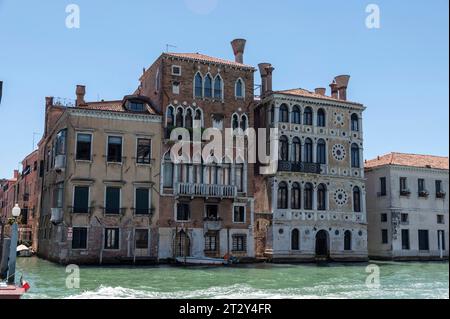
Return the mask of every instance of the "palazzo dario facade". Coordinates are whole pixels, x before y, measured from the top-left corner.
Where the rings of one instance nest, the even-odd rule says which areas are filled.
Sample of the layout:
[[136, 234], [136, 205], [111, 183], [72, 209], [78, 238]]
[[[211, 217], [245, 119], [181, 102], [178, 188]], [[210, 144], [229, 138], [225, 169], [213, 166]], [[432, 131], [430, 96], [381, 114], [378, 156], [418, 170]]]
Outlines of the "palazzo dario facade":
[[[185, 128], [192, 132], [201, 131], [205, 128], [214, 128], [223, 134], [227, 128], [242, 128], [253, 127], [254, 85], [254, 68], [243, 63], [245, 40], [238, 39], [231, 42], [236, 61], [228, 61], [196, 53], [163, 53], [143, 74], [138, 92], [148, 97], [164, 116], [163, 122], [164, 138], [162, 149], [162, 162], [160, 184], [159, 257], [161, 261], [179, 257], [223, 257], [228, 254], [239, 257], [241, 261], [254, 259], [253, 220], [253, 165], [249, 165], [244, 157], [237, 156], [238, 152], [233, 148], [232, 156], [225, 157], [225, 146], [222, 158], [213, 153], [207, 160], [188, 156], [182, 163], [173, 163], [170, 154], [170, 149], [174, 142], [169, 139], [174, 128]], [[201, 146], [192, 142], [191, 147]]]
[[[279, 128], [278, 135], [274, 137], [279, 141], [279, 159], [275, 174], [257, 177], [255, 193], [256, 228], [258, 237], [257, 251], [275, 262], [294, 261], [311, 261], [319, 259], [327, 259], [347, 261], [359, 261], [368, 260], [363, 149], [362, 115], [365, 109], [363, 105], [347, 101], [346, 92], [350, 76], [337, 76], [331, 85], [331, 96], [325, 96], [326, 89], [320, 88], [312, 92], [301, 89], [281, 91], [272, 91], [272, 72], [274, 68], [269, 64], [259, 64], [262, 77], [262, 97], [256, 113], [259, 120], [258, 127]], [[266, 228], [267, 232], [265, 239], [263, 234]]]

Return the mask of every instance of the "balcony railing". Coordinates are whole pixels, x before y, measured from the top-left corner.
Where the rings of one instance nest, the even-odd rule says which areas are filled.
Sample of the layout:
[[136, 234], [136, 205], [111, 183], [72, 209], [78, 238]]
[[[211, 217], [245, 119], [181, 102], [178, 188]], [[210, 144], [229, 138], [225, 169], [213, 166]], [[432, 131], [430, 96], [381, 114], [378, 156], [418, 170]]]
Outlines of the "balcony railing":
[[421, 197], [427, 198], [429, 196], [429, 192], [426, 190], [421, 190], [420, 192], [419, 190], [418, 196]]
[[237, 197], [237, 190], [236, 186], [230, 185], [205, 184], [179, 183], [176, 188], [176, 195], [194, 196], [203, 197], [231, 198]]
[[283, 161], [279, 161], [278, 164], [278, 171], [281, 172], [300, 172], [305, 173], [320, 174], [321, 172], [321, 164], [313, 163], [299, 162]]
[[409, 196], [411, 195], [411, 191], [408, 189], [402, 189], [404, 190], [400, 190], [400, 196]]
[[445, 192], [441, 191], [437, 192], [436, 193], [436, 198], [445, 198], [446, 194]]

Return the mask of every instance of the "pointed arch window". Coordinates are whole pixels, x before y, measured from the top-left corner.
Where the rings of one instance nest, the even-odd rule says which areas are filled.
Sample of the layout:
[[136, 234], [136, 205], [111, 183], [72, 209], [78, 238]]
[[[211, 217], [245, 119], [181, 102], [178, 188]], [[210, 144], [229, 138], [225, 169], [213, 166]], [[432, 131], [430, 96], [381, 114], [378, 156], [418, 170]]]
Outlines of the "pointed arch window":
[[304, 209], [307, 210], [312, 210], [313, 208], [313, 186], [311, 183], [307, 183], [305, 184], [304, 195]]
[[291, 250], [297, 251], [300, 250], [300, 236], [299, 231], [298, 229], [294, 229], [292, 232], [291, 237]]
[[241, 126], [240, 126], [243, 131], [247, 130], [248, 126], [248, 120], [246, 115], [244, 113], [241, 117]]
[[239, 118], [237, 114], [234, 114], [232, 118], [232, 129], [235, 130], [239, 128]]
[[324, 110], [323, 109], [319, 109], [317, 115], [317, 126], [320, 127], [325, 127], [326, 125], [326, 115]]
[[212, 93], [213, 95], [212, 88], [212, 79], [210, 75], [209, 74], [205, 77], [204, 92], [204, 96], [207, 98], [212, 98]]
[[214, 98], [222, 100], [223, 99], [222, 94], [222, 79], [219, 74], [218, 76], [216, 76], [214, 83]]
[[313, 125], [313, 111], [311, 107], [306, 107], [304, 111], [304, 125]]
[[318, 187], [317, 195], [317, 209], [320, 211], [325, 211], [326, 209], [326, 194], [327, 190], [325, 185], [324, 184], [320, 184]]
[[296, 209], [297, 210], [301, 209], [301, 191], [300, 184], [296, 182], [294, 184], [293, 182], [291, 196], [292, 198], [291, 203], [292, 209]]
[[167, 126], [173, 126], [175, 121], [174, 108], [171, 106], [169, 106], [167, 110]]
[[193, 127], [193, 117], [192, 110], [188, 109], [186, 113], [185, 120], [185, 127], [188, 129], [192, 129]]
[[293, 140], [293, 152], [292, 156], [293, 156], [292, 160], [297, 163], [300, 163], [301, 161], [301, 142], [299, 138], [297, 137], [296, 136]]
[[311, 139], [309, 138], [308, 137], [305, 141], [305, 162], [308, 163], [312, 163], [313, 161], [313, 143]]
[[325, 165], [326, 163], [326, 144], [325, 140], [321, 139], [320, 139], [317, 144], [317, 163]]
[[279, 119], [281, 123], [289, 123], [289, 110], [287, 105], [286, 104], [282, 104], [279, 111]]
[[244, 96], [244, 84], [242, 79], [238, 79], [236, 82], [235, 89], [235, 94], [237, 98], [243, 98]]
[[195, 97], [198, 98], [202, 98], [203, 96], [203, 79], [200, 73], [197, 73], [195, 77], [194, 83], [195, 91]]
[[297, 105], [296, 104], [293, 108], [292, 115], [292, 123], [297, 124], [301, 124], [301, 114], [300, 107]]
[[353, 143], [351, 147], [351, 160], [352, 168], [360, 168], [360, 152], [359, 148], [357, 144]]
[[176, 126], [178, 127], [182, 127], [184, 126], [183, 115], [183, 111], [180, 107], [177, 111], [176, 118]]
[[283, 161], [289, 161], [289, 145], [288, 138], [284, 135], [280, 137], [280, 160]]
[[359, 118], [357, 114], [352, 114], [351, 119], [351, 130], [357, 132], [359, 131]]
[[279, 184], [278, 193], [278, 209], [287, 209], [288, 207], [288, 187], [286, 183], [284, 182], [283, 182]]

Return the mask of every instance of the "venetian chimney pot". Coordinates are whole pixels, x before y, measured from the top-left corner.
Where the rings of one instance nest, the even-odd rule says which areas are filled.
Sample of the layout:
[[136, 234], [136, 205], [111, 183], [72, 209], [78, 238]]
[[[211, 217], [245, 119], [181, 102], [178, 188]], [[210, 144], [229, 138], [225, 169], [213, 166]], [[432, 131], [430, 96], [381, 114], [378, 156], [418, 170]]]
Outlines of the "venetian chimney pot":
[[76, 90], [76, 106], [78, 106], [86, 104], [85, 100], [86, 88], [85, 86], [81, 85], [77, 85]]
[[335, 82], [336, 82], [339, 95], [339, 99], [345, 101], [347, 100], [347, 90], [350, 77], [349, 75], [340, 75], [335, 78]]
[[315, 91], [316, 94], [323, 96], [325, 96], [326, 92], [326, 88], [316, 88]]
[[245, 39], [236, 39], [231, 42], [231, 43], [235, 57], [235, 61], [238, 63], [243, 64], [244, 62], [244, 53], [245, 49], [246, 41]]
[[338, 94], [338, 85], [334, 82], [330, 84], [331, 92], [331, 97], [337, 99], [338, 99], [339, 95]]
[[262, 84], [261, 91], [261, 95], [263, 96], [267, 93], [272, 91], [273, 87], [273, 81], [272, 76], [274, 69], [270, 63], [261, 63], [258, 65], [261, 76]]

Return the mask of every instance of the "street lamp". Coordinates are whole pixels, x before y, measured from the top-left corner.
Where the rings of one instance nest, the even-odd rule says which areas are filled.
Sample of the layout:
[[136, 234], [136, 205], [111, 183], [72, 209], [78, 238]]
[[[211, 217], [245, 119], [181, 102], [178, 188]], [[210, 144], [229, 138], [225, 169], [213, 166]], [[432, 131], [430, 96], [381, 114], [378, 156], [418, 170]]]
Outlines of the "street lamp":
[[13, 222], [12, 228], [10, 248], [10, 252], [8, 268], [8, 284], [14, 285], [15, 283], [15, 278], [16, 260], [17, 252], [18, 232], [18, 228], [17, 219], [20, 215], [21, 214], [21, 210], [18, 204], [16, 204], [12, 210]]

